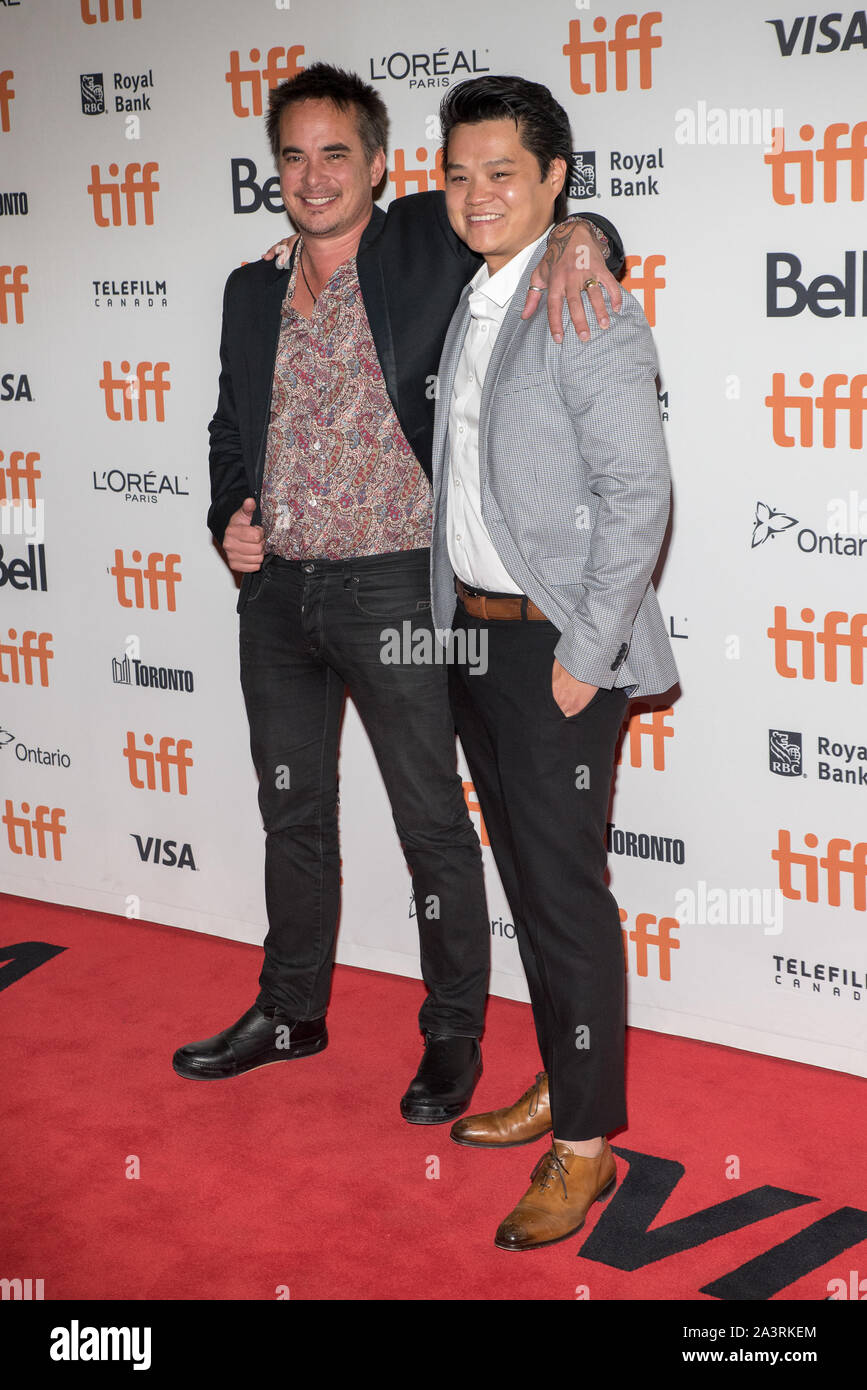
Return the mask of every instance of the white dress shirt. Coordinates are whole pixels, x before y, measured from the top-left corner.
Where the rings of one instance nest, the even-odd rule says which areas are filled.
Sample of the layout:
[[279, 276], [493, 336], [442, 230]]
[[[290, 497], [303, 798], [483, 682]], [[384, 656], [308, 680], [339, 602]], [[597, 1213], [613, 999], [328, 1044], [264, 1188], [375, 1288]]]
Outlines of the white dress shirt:
[[469, 586], [494, 592], [522, 593], [504, 567], [482, 518], [479, 469], [478, 432], [482, 389], [496, 338], [518, 283], [527, 266], [546, 241], [550, 226], [540, 238], [526, 247], [491, 276], [485, 263], [472, 279], [468, 304], [471, 316], [455, 376], [449, 408], [449, 465], [447, 503], [447, 539], [449, 556], [455, 574]]

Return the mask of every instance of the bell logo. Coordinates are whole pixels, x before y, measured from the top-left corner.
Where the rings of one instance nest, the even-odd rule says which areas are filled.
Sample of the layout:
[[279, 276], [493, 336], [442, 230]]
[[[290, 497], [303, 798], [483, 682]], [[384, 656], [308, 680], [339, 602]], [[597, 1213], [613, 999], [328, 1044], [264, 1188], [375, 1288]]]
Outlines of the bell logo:
[[[434, 188], [442, 191], [444, 187], [444, 170], [441, 150], [437, 149], [433, 168], [406, 168], [406, 152], [401, 147], [394, 150], [394, 166], [388, 176], [390, 182], [394, 184], [395, 199], [405, 196], [410, 192], [424, 192]], [[429, 159], [429, 150], [425, 147], [417, 147], [415, 154], [416, 160], [423, 164]]]
[[36, 805], [32, 820], [30, 817], [30, 805], [26, 802], [21, 803], [20, 814], [16, 815], [13, 801], [7, 799], [5, 803], [5, 813], [0, 819], [7, 828], [8, 846], [12, 853], [47, 859], [51, 850], [51, 857], [56, 861], [61, 861], [61, 836], [67, 833], [63, 821], [66, 811], [62, 808], [51, 808], [46, 805]]
[[[582, 40], [581, 20], [570, 20], [568, 43], [563, 46], [563, 54], [569, 59], [571, 88], [575, 93], [606, 92], [608, 76], [608, 51], [614, 58], [614, 88], [618, 91], [626, 91], [628, 86], [628, 59], [630, 51], [638, 54], [639, 89], [646, 90], [652, 86], [651, 56], [653, 50], [662, 46], [662, 36], [652, 34], [653, 26], [662, 22], [662, 12], [650, 12], [639, 17], [634, 14], [622, 15], [615, 20], [614, 37], [608, 40]], [[592, 58], [593, 84], [584, 81], [584, 66], [582, 61], [585, 57]], [[609, 21], [600, 16], [593, 20], [593, 28], [597, 34], [604, 34]], [[637, 34], [629, 33], [637, 24]]]
[[[631, 930], [622, 929], [625, 969], [629, 969], [629, 941], [634, 942], [636, 974], [640, 977], [647, 977], [649, 973], [649, 951], [651, 947], [656, 948], [657, 978], [663, 981], [671, 981], [671, 952], [680, 948], [680, 942], [671, 935], [678, 930], [681, 924], [676, 917], [663, 917], [658, 919], [654, 914], [639, 913]], [[619, 909], [620, 922], [625, 925], [629, 914], [623, 909]], [[655, 934], [649, 930], [655, 923], [657, 928]]]
[[[784, 373], [773, 373], [771, 393], [765, 399], [765, 403], [772, 413], [772, 432], [774, 443], [781, 447], [792, 447], [798, 444], [804, 448], [814, 447], [814, 407], [822, 412], [822, 448], [833, 448], [837, 446], [837, 414], [845, 411], [849, 418], [849, 448], [863, 448], [866, 374], [859, 374], [849, 379], [845, 374], [831, 374], [825, 378], [820, 392], [814, 399], [811, 395], [787, 394]], [[786, 411], [797, 411], [798, 437], [788, 434]], [[807, 392], [815, 385], [812, 373], [802, 373], [798, 379], [801, 386]]]
[[34, 630], [23, 630], [19, 644], [17, 629], [9, 629], [6, 642], [0, 641], [0, 683], [7, 683], [33, 685], [37, 679], [40, 686], [45, 687], [49, 686], [48, 673], [48, 661], [54, 658], [54, 654], [49, 645], [53, 639], [53, 634], [49, 632], [38, 633]]
[[80, 0], [81, 18], [85, 24], [92, 25], [98, 22], [107, 23], [112, 17], [118, 21], [122, 21], [126, 18], [141, 19], [141, 0], [129, 0], [129, 14], [125, 14], [125, 5], [124, 0]]
[[472, 781], [463, 781], [462, 785], [467, 809], [472, 817], [473, 813], [478, 815], [478, 833], [481, 846], [489, 847], [490, 843], [480, 805], [478, 801]]
[[[865, 652], [867, 645], [867, 613], [857, 613], [850, 616], [842, 611], [830, 611], [822, 621], [822, 630], [815, 633], [808, 628], [789, 627], [786, 606], [775, 606], [773, 625], [766, 630], [774, 645], [774, 660], [777, 673], [783, 677], [793, 679], [800, 675], [804, 680], [816, 679], [816, 644], [823, 648], [823, 680], [834, 684], [838, 679], [838, 652], [841, 647], [849, 650], [849, 678], [852, 685], [864, 684]], [[817, 617], [811, 608], [803, 608], [800, 615], [802, 622], [812, 624]], [[790, 647], [794, 647], [797, 654], [793, 659], [800, 662], [800, 667], [790, 664]]]
[[29, 287], [23, 279], [28, 269], [26, 265], [0, 265], [0, 324], [5, 325], [10, 324], [9, 311], [9, 299], [12, 298], [14, 317], [14, 322], [19, 325], [23, 323], [23, 295], [29, 292]]
[[[145, 225], [154, 225], [154, 195], [161, 186], [153, 179], [160, 166], [153, 161], [143, 164], [132, 162], [124, 167], [123, 179], [119, 180], [119, 166], [114, 162], [107, 167], [110, 180], [103, 181], [98, 164], [91, 165], [91, 181], [86, 190], [92, 196], [94, 221], [99, 227], [123, 226], [123, 207], [126, 212], [126, 225], [137, 226], [137, 212], [136, 199], [140, 196]], [[110, 215], [105, 215], [104, 200], [107, 195]]]
[[104, 409], [109, 420], [130, 422], [134, 419], [133, 402], [138, 401], [137, 417], [140, 422], [148, 419], [148, 395], [154, 395], [154, 420], [159, 423], [165, 423], [164, 399], [171, 386], [166, 375], [170, 365], [167, 361], [153, 363], [140, 361], [133, 370], [128, 361], [120, 361], [120, 377], [112, 376], [112, 365], [110, 361], [103, 361], [103, 374], [98, 384], [104, 393]]
[[[164, 592], [166, 611], [176, 612], [175, 590], [182, 577], [177, 567], [181, 559], [179, 554], [164, 555], [158, 552], [148, 554], [146, 566], [141, 566], [142, 554], [139, 550], [133, 550], [131, 558], [134, 563], [128, 566], [124, 562], [124, 552], [120, 549], [115, 549], [115, 565], [108, 571], [116, 578], [118, 602], [123, 608], [145, 608], [145, 584], [147, 584], [148, 608], [159, 611], [161, 587]], [[128, 597], [127, 580], [132, 582], [132, 597]]]
[[[26, 501], [31, 507], [36, 505], [36, 482], [43, 474], [34, 466], [40, 458], [39, 452], [13, 451], [5, 468], [0, 466], [0, 504], [12, 501]], [[4, 463], [4, 453], [0, 450], [0, 464]], [[26, 486], [22, 495], [22, 484]]]
[[[172, 792], [172, 769], [176, 769], [177, 792], [181, 795], [188, 795], [187, 771], [193, 764], [193, 760], [189, 755], [193, 745], [189, 739], [160, 738], [158, 751], [153, 751], [154, 737], [148, 733], [143, 736], [143, 747], [137, 746], [135, 733], [127, 730], [127, 741], [123, 751], [128, 763], [129, 779], [132, 786], [137, 789], [157, 790], [157, 769], [159, 769], [159, 790], [165, 793]], [[140, 767], [143, 771], [144, 781], [139, 774]]]
[[[771, 853], [771, 857], [779, 866], [779, 884], [783, 897], [815, 903], [819, 902], [820, 869], [825, 871], [826, 900], [829, 906], [841, 906], [842, 874], [851, 875], [851, 899], [854, 910], [867, 911], [867, 842], [852, 844], [844, 838], [829, 838], [826, 853], [822, 856], [792, 850], [790, 831], [779, 829], [777, 846]], [[807, 849], [816, 850], [819, 845], [819, 838], [811, 832], [802, 836]], [[803, 886], [803, 892], [793, 883], [793, 867], [803, 871], [798, 877]]]
[[[629, 764], [634, 767], [642, 768], [644, 741], [650, 739], [651, 760], [653, 769], [662, 772], [665, 768], [665, 740], [674, 737], [674, 730], [666, 724], [666, 719], [674, 714], [672, 707], [654, 708], [641, 701], [633, 703], [633, 713], [622, 725], [626, 732], [625, 740], [629, 750]], [[623, 761], [622, 748], [617, 764]]]
[[[643, 258], [636, 256], [626, 256], [625, 261], [625, 274], [622, 282], [624, 287], [632, 292], [638, 290], [642, 291], [642, 302], [645, 315], [649, 326], [653, 327], [656, 323], [656, 291], [666, 286], [666, 279], [657, 276], [656, 272], [666, 264], [664, 255], [653, 254]], [[643, 271], [639, 274], [637, 268], [643, 264]]]
[[11, 103], [15, 96], [15, 92], [11, 85], [14, 74], [14, 70], [5, 70], [0, 73], [0, 132], [7, 133], [10, 129], [10, 111]]
[[[848, 145], [840, 142], [851, 130], [847, 123], [832, 123], [823, 132], [821, 149], [785, 149], [785, 128], [775, 128], [772, 133], [773, 142], [772, 151], [763, 157], [772, 170], [772, 197], [777, 204], [789, 206], [799, 201], [805, 205], [814, 201], [814, 161], [822, 165], [822, 194], [824, 202], [837, 202], [838, 166], [843, 161], [849, 162], [849, 196], [852, 202], [864, 202], [865, 166], [867, 159], [867, 121], [861, 121], [852, 127]], [[799, 134], [802, 141], [812, 141], [816, 132], [811, 124], [800, 126]], [[795, 177], [797, 193], [788, 190], [787, 169], [794, 165], [799, 172]]]
[[[243, 70], [240, 65], [240, 52], [232, 50], [229, 57], [229, 70], [225, 75], [225, 80], [230, 86], [233, 112], [238, 117], [259, 116], [263, 115], [263, 91], [269, 91], [285, 80], [295, 77], [303, 70], [297, 59], [304, 53], [303, 45], [295, 45], [286, 48], [274, 47], [269, 49], [266, 64], [261, 70], [256, 65], [262, 60], [259, 48], [250, 49], [249, 60], [254, 66]], [[245, 99], [251, 103], [245, 106]], [[250, 88], [245, 94], [244, 87]]]

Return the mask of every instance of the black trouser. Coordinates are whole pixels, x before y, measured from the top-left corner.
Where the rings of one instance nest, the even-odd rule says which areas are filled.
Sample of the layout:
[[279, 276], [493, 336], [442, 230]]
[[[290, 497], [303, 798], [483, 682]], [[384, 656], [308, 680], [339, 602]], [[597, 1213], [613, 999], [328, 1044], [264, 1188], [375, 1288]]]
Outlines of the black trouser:
[[[459, 664], [449, 668], [452, 708], [500, 876], [509, 901], [529, 989], [540, 1052], [549, 1081], [555, 1136], [578, 1141], [609, 1133], [626, 1122], [624, 1078], [625, 968], [618, 907], [605, 882], [606, 859], [605, 834], [616, 741], [628, 699], [624, 691], [601, 688], [580, 713], [566, 718], [552, 696], [551, 677], [559, 630], [549, 622], [474, 619], [458, 602], [453, 624], [456, 634], [467, 630], [466, 650], [476, 653], [487, 635], [487, 670]], [[462, 640], [458, 635], [454, 650], [462, 652]]]
[[343, 561], [288, 562], [269, 556], [253, 585], [240, 622], [241, 679], [250, 726], [252, 755], [259, 777], [259, 803], [266, 833], [265, 869], [268, 928], [257, 1004], [273, 1004], [294, 1020], [314, 1019], [326, 1014], [340, 898], [337, 765], [341, 715], [347, 686], [369, 737], [391, 802], [394, 821], [412, 874], [423, 978], [429, 992], [418, 1017], [423, 1031], [480, 1037], [488, 982], [490, 935], [479, 841], [470, 820], [456, 766], [456, 749], [445, 665], [383, 662], [383, 632], [410, 620], [414, 631], [431, 628], [428, 549]]

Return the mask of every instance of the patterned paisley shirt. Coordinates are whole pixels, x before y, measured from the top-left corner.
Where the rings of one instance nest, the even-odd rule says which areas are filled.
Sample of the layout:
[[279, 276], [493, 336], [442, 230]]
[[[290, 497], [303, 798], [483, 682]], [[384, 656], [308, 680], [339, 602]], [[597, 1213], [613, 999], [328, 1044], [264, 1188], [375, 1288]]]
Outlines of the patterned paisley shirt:
[[338, 267], [323, 289], [308, 320], [291, 306], [300, 258], [300, 245], [284, 299], [274, 375], [261, 504], [266, 549], [286, 559], [344, 559], [426, 547], [431, 541], [431, 492], [429, 482], [406, 440], [387, 393], [360, 290], [354, 258]]

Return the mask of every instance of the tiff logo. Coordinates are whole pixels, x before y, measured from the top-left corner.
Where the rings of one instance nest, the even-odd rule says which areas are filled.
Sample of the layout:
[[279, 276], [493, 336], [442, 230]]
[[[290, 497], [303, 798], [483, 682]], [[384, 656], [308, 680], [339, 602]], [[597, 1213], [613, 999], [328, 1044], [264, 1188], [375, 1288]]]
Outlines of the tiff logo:
[[[629, 940], [634, 943], [635, 966], [638, 977], [647, 977], [649, 973], [649, 952], [651, 947], [656, 949], [657, 978], [663, 981], [671, 981], [671, 952], [680, 948], [680, 941], [672, 937], [672, 932], [679, 930], [680, 923], [676, 918], [667, 916], [658, 919], [654, 914], [640, 913], [636, 916], [634, 928], [627, 931], [625, 926], [621, 928], [626, 971], [629, 969]], [[625, 924], [629, 914], [623, 909], [619, 909], [620, 922]], [[655, 923], [658, 928], [655, 934], [649, 930]]]
[[11, 297], [14, 313], [14, 322], [19, 325], [23, 323], [23, 295], [29, 292], [29, 287], [24, 280], [28, 267], [24, 265], [13, 266], [9, 265], [0, 265], [0, 324], [6, 325], [10, 323], [8, 303]]
[[[569, 27], [569, 41], [563, 46], [563, 53], [569, 60], [571, 89], [576, 93], [605, 92], [608, 88], [608, 53], [613, 54], [615, 91], [625, 91], [628, 86], [629, 53], [634, 52], [638, 54], [639, 89], [646, 90], [652, 86], [651, 58], [653, 50], [662, 46], [662, 36], [652, 34], [653, 27], [662, 21], [662, 12], [650, 12], [639, 17], [634, 14], [621, 15], [615, 21], [614, 37], [607, 40], [582, 40], [581, 20], [571, 20]], [[583, 61], [585, 57], [592, 59], [593, 84], [584, 80]], [[599, 16], [593, 20], [593, 29], [598, 35], [605, 32], [608, 22], [604, 17]], [[637, 24], [637, 33], [630, 32]]]
[[[812, 203], [814, 198], [814, 167], [817, 162], [822, 168], [822, 194], [824, 202], [837, 202], [838, 166], [845, 161], [849, 163], [849, 185], [851, 202], [864, 201], [865, 165], [867, 158], [867, 120], [852, 126], [849, 144], [841, 144], [841, 139], [851, 131], [847, 123], [831, 123], [823, 132], [821, 149], [785, 149], [785, 129], [776, 127], [773, 133], [773, 150], [763, 157], [772, 170], [772, 197], [780, 205], [792, 205], [799, 201], [805, 204]], [[796, 177], [797, 193], [789, 191], [786, 172], [792, 165], [799, 171]], [[799, 130], [800, 139], [810, 142], [816, 133], [813, 126], [805, 123]]]
[[[141, 566], [142, 554], [138, 549], [131, 553], [132, 565], [125, 565], [123, 550], [115, 549], [115, 565], [108, 572], [116, 578], [118, 604], [125, 608], [145, 608], [145, 581], [147, 585], [148, 606], [152, 611], [160, 608], [160, 591], [162, 586], [165, 597], [165, 606], [168, 612], [176, 611], [176, 586], [183, 579], [178, 568], [181, 558], [179, 554], [164, 555], [159, 552], [148, 553], [146, 565]], [[132, 597], [128, 597], [127, 580], [132, 582]]]
[[[151, 161], [144, 164], [132, 162], [125, 166], [122, 181], [118, 177], [120, 172], [118, 164], [112, 162], [108, 167], [109, 180], [102, 181], [99, 165], [91, 164], [91, 181], [86, 190], [92, 196], [94, 221], [99, 227], [123, 226], [123, 207], [120, 194], [124, 197], [127, 226], [137, 226], [137, 197], [141, 200], [145, 226], [154, 224], [154, 196], [161, 186], [153, 179], [159, 168], [158, 163]], [[104, 210], [104, 199], [108, 196], [110, 217]]]
[[[641, 291], [643, 309], [649, 325], [653, 327], [656, 323], [656, 291], [666, 286], [666, 280], [658, 276], [656, 272], [665, 265], [665, 255], [653, 254], [643, 259], [639, 256], [626, 256], [625, 261], [625, 274], [622, 281], [624, 287], [632, 292]], [[637, 268], [643, 265], [643, 270], [640, 274]]]
[[[172, 387], [166, 375], [170, 366], [168, 361], [138, 363], [133, 369], [128, 361], [120, 361], [120, 372], [124, 375], [113, 377], [111, 361], [103, 361], [103, 374], [98, 384], [104, 393], [104, 409], [109, 420], [130, 422], [134, 419], [133, 400], [138, 402], [138, 421], [148, 420], [148, 395], [154, 395], [154, 418], [157, 423], [165, 422], [165, 395]], [[116, 408], [119, 396], [120, 409]]]
[[[649, 740], [652, 766], [655, 771], [665, 770], [665, 741], [674, 736], [674, 730], [666, 722], [667, 718], [673, 715], [673, 708], [651, 708], [648, 704], [638, 701], [633, 704], [633, 712], [623, 725], [626, 732], [625, 742], [629, 751], [629, 766], [642, 768], [644, 744]], [[623, 749], [617, 763], [623, 762]]]
[[[852, 892], [852, 906], [854, 910], [867, 911], [867, 841], [854, 844], [844, 838], [830, 838], [823, 856], [793, 850], [789, 830], [778, 829], [778, 845], [771, 853], [771, 858], [779, 865], [779, 887], [785, 898], [816, 903], [820, 901], [820, 868], [826, 872], [826, 900], [829, 906], [841, 906], [842, 873], [851, 874]], [[806, 833], [803, 838], [806, 849], [818, 849], [820, 840], [814, 833]], [[802, 869], [803, 892], [794, 885], [792, 871], [794, 867]], [[851, 852], [851, 858], [843, 858], [846, 852]]]
[[[265, 66], [260, 69], [256, 66], [262, 60], [259, 48], [252, 48], [249, 53], [249, 60], [253, 67], [241, 69], [240, 53], [234, 50], [229, 53], [229, 70], [225, 75], [225, 80], [230, 86], [233, 113], [238, 117], [259, 116], [263, 115], [263, 93], [273, 89], [281, 82], [294, 77], [303, 70], [297, 59], [304, 53], [303, 45], [293, 45], [289, 48], [273, 47], [269, 49]], [[245, 93], [244, 88], [249, 88], [249, 93]], [[250, 102], [249, 106], [245, 105], [245, 100]]]
[[[46, 805], [37, 805], [31, 821], [29, 803], [21, 802], [20, 815], [15, 814], [14, 803], [8, 798], [5, 803], [5, 812], [0, 820], [7, 828], [8, 846], [12, 853], [47, 860], [50, 841], [51, 857], [56, 861], [61, 861], [61, 836], [67, 833], [63, 820], [66, 813], [64, 808], [51, 808]], [[21, 831], [21, 842], [17, 835]]]
[[[159, 771], [160, 782], [159, 790], [166, 793], [172, 792], [172, 768], [177, 770], [177, 790], [180, 795], [188, 795], [187, 770], [193, 766], [193, 760], [189, 755], [193, 745], [190, 739], [160, 738], [157, 752], [152, 751], [154, 739], [150, 733], [143, 735], [144, 748], [136, 745], [136, 735], [131, 731], [127, 731], [127, 741], [123, 751], [128, 763], [129, 781], [135, 789], [157, 790], [157, 767]], [[139, 774], [140, 765], [144, 771], [144, 781]]]
[[[819, 410], [822, 416], [822, 448], [837, 447], [837, 415], [842, 412], [848, 415], [849, 448], [863, 448], [864, 415], [866, 407], [864, 391], [867, 386], [867, 374], [858, 374], [850, 379], [843, 373], [831, 374], [825, 378], [820, 393], [815, 396], [786, 393], [785, 372], [772, 374], [772, 389], [764, 402], [771, 412], [773, 442], [781, 447], [792, 447], [796, 444], [806, 448], [814, 447], [814, 411]], [[787, 433], [787, 411], [797, 411], [798, 437]], [[807, 392], [815, 385], [812, 373], [802, 373], [798, 379], [801, 386]]]
[[[0, 467], [0, 503], [12, 501], [25, 501], [33, 507], [37, 501], [36, 481], [42, 477], [41, 472], [34, 466], [41, 456], [38, 452], [11, 451], [6, 467]], [[0, 465], [6, 456], [0, 450]], [[22, 483], [25, 489], [22, 494]]]
[[50, 647], [54, 635], [49, 632], [38, 633], [34, 630], [23, 630], [19, 644], [17, 629], [8, 629], [8, 642], [0, 642], [0, 683], [6, 683], [34, 685], [37, 677], [40, 686], [45, 687], [49, 686], [48, 673], [48, 662], [55, 656]]
[[[121, 362], [122, 377], [112, 377], [110, 361], [103, 361], [103, 374], [100, 378], [100, 388], [106, 398], [104, 405], [109, 420], [132, 420], [132, 401], [139, 400], [139, 420], [147, 420], [147, 396], [154, 395], [154, 419], [159, 424], [165, 424], [165, 392], [172, 390], [167, 375], [169, 364], [165, 361], [139, 361], [133, 369], [126, 360]], [[121, 409], [117, 409], [118, 392]]]
[[[406, 168], [406, 151], [402, 148], [396, 148], [394, 152], [394, 164], [388, 175], [389, 182], [393, 184], [396, 198], [405, 196], [410, 192], [424, 192], [434, 188], [442, 191], [444, 187], [444, 170], [441, 150], [436, 150], [433, 168]], [[424, 165], [430, 154], [426, 147], [417, 147], [414, 158]]]
[[15, 96], [15, 92], [10, 83], [14, 76], [14, 70], [0, 71], [0, 132], [7, 133], [10, 129], [10, 113], [11, 103]]
[[[865, 649], [867, 645], [867, 613], [855, 613], [850, 617], [845, 611], [829, 611], [822, 621], [822, 630], [815, 633], [808, 628], [789, 627], [786, 606], [774, 606], [774, 623], [766, 630], [774, 645], [774, 660], [777, 673], [786, 678], [795, 678], [800, 675], [805, 680], [816, 679], [816, 644], [823, 649], [823, 680], [834, 684], [838, 679], [838, 653], [840, 648], [846, 648], [849, 652], [850, 684], [858, 685], [864, 684]], [[803, 608], [800, 615], [802, 621], [810, 625], [817, 619], [813, 609]], [[790, 664], [789, 655], [792, 644], [799, 655], [800, 668]]]
[[[85, 24], [92, 25], [98, 22], [105, 23], [112, 19], [111, 11], [113, 7], [113, 18], [118, 21], [122, 21], [126, 18], [141, 19], [141, 0], [130, 0], [130, 11], [128, 17], [125, 13], [124, 0], [113, 0], [113, 6], [110, 0], [80, 0], [81, 18]], [[94, 3], [98, 6], [97, 13], [94, 13]]]

